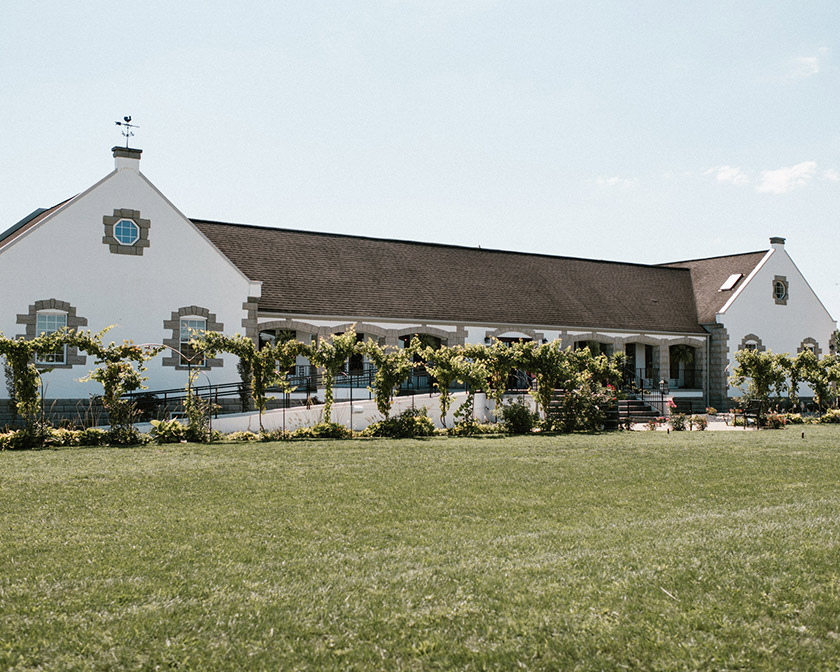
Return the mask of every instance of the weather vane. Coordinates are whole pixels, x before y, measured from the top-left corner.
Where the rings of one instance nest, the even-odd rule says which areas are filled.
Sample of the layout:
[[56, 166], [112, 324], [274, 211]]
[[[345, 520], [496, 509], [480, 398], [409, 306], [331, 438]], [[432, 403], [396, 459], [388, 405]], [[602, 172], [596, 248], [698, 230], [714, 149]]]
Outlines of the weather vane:
[[129, 138], [135, 136], [131, 129], [140, 127], [137, 125], [131, 124], [132, 116], [125, 116], [122, 121], [116, 121], [115, 124], [124, 128], [125, 130], [122, 131], [122, 135], [126, 138], [126, 148], [129, 149]]

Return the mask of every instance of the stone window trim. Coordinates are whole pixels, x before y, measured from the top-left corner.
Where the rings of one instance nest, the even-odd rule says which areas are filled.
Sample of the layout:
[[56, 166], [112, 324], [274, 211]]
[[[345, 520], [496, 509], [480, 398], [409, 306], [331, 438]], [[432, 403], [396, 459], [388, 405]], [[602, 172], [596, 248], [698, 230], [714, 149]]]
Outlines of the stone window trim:
[[[113, 215], [107, 215], [103, 217], [104, 229], [103, 244], [108, 245], [111, 253], [138, 256], [142, 256], [144, 249], [150, 246], [149, 238], [150, 220], [141, 218], [140, 210], [121, 208], [113, 210]], [[135, 223], [139, 230], [139, 238], [131, 245], [122, 244], [114, 235], [114, 226], [122, 219], [129, 219]]]
[[744, 336], [737, 350], [745, 350], [748, 344], [756, 344], [756, 351], [761, 352], [766, 352], [766, 346], [762, 342], [762, 340], [756, 335], [751, 333]]
[[[773, 282], [773, 296], [774, 300], [777, 305], [787, 305], [789, 293], [789, 284], [786, 276], [775, 275]], [[778, 295], [782, 293], [781, 291], [777, 292], [777, 287], [783, 287], [783, 297]]]
[[[181, 358], [178, 352], [180, 344], [180, 322], [183, 317], [199, 317], [206, 320], [206, 330], [220, 332], [224, 331], [224, 324], [217, 321], [216, 314], [203, 307], [193, 305], [183, 307], [171, 312], [170, 318], [163, 321], [163, 327], [169, 334], [168, 338], [163, 339], [162, 343], [169, 348], [162, 359], [162, 365], [185, 371], [190, 370], [190, 366], [181, 363]], [[219, 368], [223, 366], [224, 362], [222, 358], [205, 358], [205, 363], [199, 368], [204, 369]]]
[[251, 339], [254, 343], [258, 345], [258, 336], [260, 328], [258, 320], [258, 315], [259, 299], [255, 297], [249, 297], [243, 302], [242, 307], [245, 312], [245, 316], [240, 323], [245, 332], [246, 337]]
[[[36, 331], [37, 314], [42, 311], [63, 312], [67, 314], [67, 328], [72, 329], [88, 326], [88, 319], [77, 315], [77, 309], [68, 302], [52, 298], [44, 300], [39, 300], [29, 305], [27, 314], [17, 314], [16, 324], [25, 325], [25, 333], [17, 336], [32, 339], [37, 336]], [[85, 354], [79, 354], [77, 347], [68, 347], [64, 363], [35, 363], [39, 369], [70, 369], [74, 366], [86, 364], [87, 358]]]
[[811, 348], [816, 357], [820, 357], [822, 352], [816, 339], [811, 337], [807, 337], [802, 340], [797, 350], [797, 353], [801, 353], [805, 350], [807, 346], [811, 346]]

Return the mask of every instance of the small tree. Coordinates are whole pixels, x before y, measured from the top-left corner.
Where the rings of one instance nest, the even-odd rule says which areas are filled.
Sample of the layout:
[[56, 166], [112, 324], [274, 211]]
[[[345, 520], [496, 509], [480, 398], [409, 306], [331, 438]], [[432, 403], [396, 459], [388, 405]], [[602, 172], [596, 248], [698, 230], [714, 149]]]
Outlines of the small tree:
[[564, 392], [562, 403], [554, 428], [568, 433], [576, 430], [597, 431], [605, 422], [607, 407], [615, 403], [616, 391], [621, 380], [624, 362], [624, 353], [619, 353], [611, 358], [604, 354], [593, 355], [588, 348], [577, 350], [566, 350], [565, 354], [568, 360], [567, 377], [557, 382]]
[[108, 413], [110, 426], [110, 442], [117, 444], [136, 443], [138, 436], [133, 424], [136, 420], [137, 414], [136, 404], [132, 401], [121, 398], [126, 394], [145, 387], [144, 363], [161, 352], [162, 347], [139, 346], [125, 340], [122, 344], [111, 343], [104, 346], [103, 337], [112, 327], [110, 326], [98, 333], [66, 331], [64, 340], [66, 344], [74, 346], [95, 358], [95, 368], [80, 382], [95, 381], [103, 386], [103, 405]]
[[303, 347], [302, 352], [307, 355], [313, 365], [323, 368], [325, 393], [324, 408], [324, 422], [331, 423], [331, 410], [333, 403], [333, 391], [335, 378], [343, 368], [349, 358], [360, 351], [360, 345], [357, 341], [355, 328], [352, 327], [341, 335], [332, 335], [324, 339], [320, 339], [316, 345]]
[[374, 396], [379, 411], [388, 421], [395, 389], [406, 380], [412, 371], [413, 365], [409, 354], [406, 350], [392, 346], [381, 346], [375, 341], [368, 339], [362, 346], [362, 351], [371, 363], [375, 364], [376, 372], [374, 376], [373, 387], [369, 387]]
[[769, 402], [771, 391], [775, 390], [777, 396], [781, 396], [786, 382], [786, 370], [784, 364], [786, 355], [780, 357], [768, 351], [749, 350], [745, 349], [735, 352], [735, 360], [736, 364], [732, 371], [731, 383], [744, 391], [746, 399], [760, 401], [764, 406]]
[[237, 364], [237, 371], [240, 377], [239, 395], [241, 406], [241, 411], [244, 412], [248, 411], [249, 401], [253, 398], [252, 393], [253, 373], [250, 361], [240, 358]]
[[467, 390], [467, 397], [455, 413], [458, 423], [461, 424], [474, 422], [475, 396], [477, 391], [487, 388], [489, 375], [485, 362], [462, 355], [456, 362], [456, 380], [464, 384]]
[[473, 402], [475, 390], [485, 386], [488, 374], [486, 368], [482, 362], [471, 359], [465, 355], [465, 348], [461, 346], [444, 346], [437, 348], [422, 345], [420, 340], [414, 338], [409, 349], [424, 361], [424, 366], [433, 380], [433, 385], [440, 395], [441, 424], [446, 426], [446, 416], [451, 406], [453, 398], [451, 388], [455, 382], [460, 382], [466, 385], [469, 393], [464, 405], [459, 410], [467, 411]]
[[205, 332], [190, 340], [195, 348], [211, 358], [220, 352], [227, 352], [240, 358], [240, 372], [245, 371], [250, 372], [250, 395], [259, 414], [259, 427], [263, 431], [263, 415], [266, 409], [268, 388], [276, 386], [289, 393], [293, 390], [288, 381], [288, 370], [294, 363], [298, 353], [304, 345], [297, 341], [265, 344], [261, 349], [250, 339], [238, 334], [227, 336], [218, 332]]
[[12, 385], [14, 396], [15, 412], [24, 420], [25, 426], [24, 430], [28, 437], [28, 442], [33, 443], [39, 440], [40, 433], [37, 420], [40, 409], [40, 372], [35, 363], [37, 353], [53, 352], [62, 347], [65, 341], [66, 329], [48, 335], [44, 334], [28, 340], [23, 338], [13, 339], [6, 338], [0, 331], [0, 356], [4, 357], [7, 365], [11, 371]]
[[[818, 360], [811, 350], [804, 350], [797, 356], [802, 355], [800, 370], [801, 379], [812, 387], [816, 404], [820, 414], [830, 406], [832, 398], [835, 396], [837, 383], [840, 382], [840, 359], [835, 355], [828, 355]], [[809, 352], [809, 356], [804, 354]]]
[[572, 379], [573, 371], [569, 358], [570, 349], [563, 350], [557, 340], [549, 343], [539, 344], [532, 341], [516, 345], [517, 355], [516, 360], [520, 367], [534, 376], [536, 389], [531, 392], [544, 414], [548, 414], [553, 393], [555, 389], [568, 387], [568, 381]]
[[488, 394], [495, 402], [497, 416], [502, 412], [503, 398], [507, 389], [508, 379], [512, 370], [516, 368], [518, 357], [518, 350], [513, 346], [493, 338], [490, 346], [475, 344], [465, 346], [465, 354], [474, 361], [482, 363], [486, 374], [485, 378]]

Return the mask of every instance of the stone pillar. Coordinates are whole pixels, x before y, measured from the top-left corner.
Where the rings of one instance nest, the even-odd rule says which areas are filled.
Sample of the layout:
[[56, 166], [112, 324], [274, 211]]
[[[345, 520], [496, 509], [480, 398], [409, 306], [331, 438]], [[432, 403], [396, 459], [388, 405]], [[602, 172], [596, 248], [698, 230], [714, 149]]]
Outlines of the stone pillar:
[[245, 336], [253, 341], [258, 346], [258, 309], [259, 299], [255, 297], [249, 297], [242, 305], [245, 315], [241, 323], [245, 331]]
[[709, 400], [705, 393], [706, 389], [706, 382], [708, 375], [708, 364], [706, 360], [706, 349], [705, 344], [694, 348], [695, 360], [695, 364], [694, 365], [696, 380], [701, 386], [701, 388], [704, 392], [705, 405], [709, 406]]
[[729, 363], [728, 352], [728, 340], [729, 336], [724, 326], [719, 324], [706, 325], [710, 333], [709, 352], [709, 361], [707, 367], [707, 374], [709, 382], [709, 405], [719, 410], [727, 410], [729, 405], [728, 396], [728, 373], [726, 368]]

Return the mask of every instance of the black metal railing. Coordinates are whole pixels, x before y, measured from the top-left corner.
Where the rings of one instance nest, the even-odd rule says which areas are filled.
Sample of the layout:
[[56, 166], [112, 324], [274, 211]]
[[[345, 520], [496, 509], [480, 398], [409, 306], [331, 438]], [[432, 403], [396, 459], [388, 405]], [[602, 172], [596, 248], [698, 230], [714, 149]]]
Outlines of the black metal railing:
[[[626, 390], [658, 390], [663, 379], [670, 389], [702, 389], [704, 373], [702, 369], [680, 369], [677, 376], [660, 377], [660, 369], [651, 367], [633, 369], [628, 367], [624, 369], [623, 382]], [[668, 373], [677, 373], [675, 370]]]
[[693, 369], [680, 369], [677, 376], [671, 378], [672, 383], [670, 387], [678, 389], [702, 389], [703, 373], [702, 369]]
[[[143, 420], [161, 418], [180, 411], [188, 394], [185, 387], [159, 390], [143, 390], [125, 394], [123, 398], [135, 401]], [[309, 365], [297, 365], [292, 373], [287, 376], [288, 383], [297, 397], [294, 403], [320, 403], [316, 396], [318, 390], [324, 388], [324, 375], [322, 370]], [[241, 400], [239, 407], [242, 412], [249, 410], [249, 391], [243, 382], [221, 384], [193, 385], [190, 390], [193, 395], [211, 402], [214, 409], [214, 417], [218, 416], [221, 400], [236, 398]], [[349, 390], [348, 398], [358, 400], [371, 398], [376, 370], [373, 366], [367, 365], [360, 370], [342, 371], [334, 377], [333, 388]], [[434, 378], [421, 368], [412, 373], [397, 389], [397, 396], [410, 396], [436, 393]], [[508, 379], [508, 393], [523, 393], [531, 389], [534, 380], [523, 371], [513, 371]], [[292, 406], [292, 396], [279, 387], [270, 387], [267, 391], [274, 394], [283, 394], [282, 405], [288, 407]], [[454, 392], [467, 390], [467, 386], [456, 382], [449, 389]], [[358, 395], [354, 394], [355, 389], [362, 392]]]
[[[140, 419], [145, 420], [159, 418], [180, 411], [183, 407], [183, 403], [188, 395], [187, 389], [183, 387], [152, 391], [146, 390], [132, 392], [122, 396], [123, 399], [134, 401], [140, 414]], [[195, 385], [191, 387], [191, 394], [211, 402], [214, 408], [214, 416], [216, 418], [220, 400], [235, 397], [245, 400], [248, 394], [247, 390], [241, 382], [212, 385]]]
[[661, 381], [658, 368], [651, 367], [639, 368], [635, 368], [625, 367], [623, 379], [624, 388], [627, 390], [651, 390], [658, 389]]

